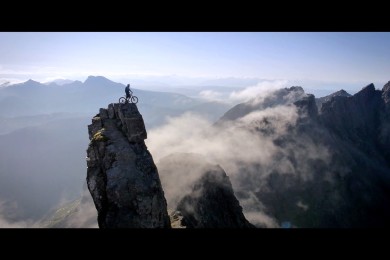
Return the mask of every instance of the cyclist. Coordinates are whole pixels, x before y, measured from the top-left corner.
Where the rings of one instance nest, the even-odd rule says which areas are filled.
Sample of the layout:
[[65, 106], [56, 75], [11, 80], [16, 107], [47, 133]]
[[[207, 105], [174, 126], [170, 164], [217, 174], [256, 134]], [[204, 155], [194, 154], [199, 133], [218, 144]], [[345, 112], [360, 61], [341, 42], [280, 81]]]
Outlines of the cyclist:
[[130, 89], [130, 84], [127, 84], [126, 89], [125, 87], [126, 99], [129, 99], [130, 97], [130, 92], [132, 92]]

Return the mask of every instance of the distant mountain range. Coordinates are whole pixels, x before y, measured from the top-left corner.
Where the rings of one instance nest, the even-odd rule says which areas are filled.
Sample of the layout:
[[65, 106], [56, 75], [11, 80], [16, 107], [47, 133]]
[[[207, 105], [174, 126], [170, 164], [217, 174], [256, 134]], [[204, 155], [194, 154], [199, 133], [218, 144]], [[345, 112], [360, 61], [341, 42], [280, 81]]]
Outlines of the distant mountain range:
[[[80, 113], [86, 115], [94, 114], [97, 107], [107, 106], [105, 104], [118, 102], [119, 97], [124, 96], [124, 84], [114, 82], [102, 76], [89, 76], [84, 82], [76, 81], [70, 82], [66, 80], [59, 85], [55, 82], [50, 83], [49, 85], [30, 80], [23, 83], [12, 85], [0, 89], [0, 117], [34, 116], [35, 115], [67, 112], [68, 113]], [[148, 127], [152, 127], [162, 123], [167, 116], [176, 116], [186, 111], [190, 111], [205, 115], [211, 120], [217, 119], [230, 105], [220, 102], [212, 102], [188, 97], [177, 93], [150, 91], [141, 90], [131, 88], [139, 99], [138, 107], [144, 116], [148, 118], [146, 123]], [[206, 108], [210, 105], [210, 109]]]
[[61, 85], [70, 84], [74, 82], [74, 80], [64, 79], [58, 79], [51, 81], [50, 81], [43, 84], [49, 85], [53, 84], [61, 86]]

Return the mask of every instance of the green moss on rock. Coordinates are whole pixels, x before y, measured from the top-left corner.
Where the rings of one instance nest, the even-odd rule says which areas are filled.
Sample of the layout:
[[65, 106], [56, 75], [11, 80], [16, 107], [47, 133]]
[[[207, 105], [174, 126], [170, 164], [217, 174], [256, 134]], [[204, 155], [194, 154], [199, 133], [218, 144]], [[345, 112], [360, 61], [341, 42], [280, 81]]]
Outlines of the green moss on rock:
[[92, 139], [92, 141], [99, 142], [104, 142], [108, 140], [108, 139], [104, 134], [104, 130], [105, 130], [103, 127], [102, 129], [95, 133]]

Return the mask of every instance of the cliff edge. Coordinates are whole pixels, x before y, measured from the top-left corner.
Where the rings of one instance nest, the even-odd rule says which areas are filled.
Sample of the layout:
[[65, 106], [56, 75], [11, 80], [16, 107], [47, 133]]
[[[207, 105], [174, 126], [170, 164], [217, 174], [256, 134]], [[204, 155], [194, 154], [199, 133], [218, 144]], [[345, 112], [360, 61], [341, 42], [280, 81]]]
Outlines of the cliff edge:
[[88, 129], [90, 142], [87, 151], [87, 184], [98, 213], [98, 224], [100, 228], [170, 228], [170, 221], [167, 210], [167, 205], [157, 169], [154, 163], [153, 159], [144, 142], [147, 137], [144, 121], [135, 104], [130, 103], [124, 104], [115, 103], [109, 104], [108, 109], [101, 108], [99, 112], [92, 120], [92, 124], [88, 125]]

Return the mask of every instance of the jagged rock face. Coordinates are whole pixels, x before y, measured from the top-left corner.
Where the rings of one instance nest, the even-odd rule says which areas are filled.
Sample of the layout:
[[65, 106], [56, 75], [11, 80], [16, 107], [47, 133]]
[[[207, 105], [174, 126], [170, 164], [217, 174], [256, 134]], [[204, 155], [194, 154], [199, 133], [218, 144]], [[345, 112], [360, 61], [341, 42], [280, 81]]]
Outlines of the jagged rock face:
[[390, 162], [390, 148], [389, 150], [390, 144], [390, 81], [386, 84], [385, 84], [382, 90], [382, 102], [383, 100], [382, 107], [383, 105], [382, 111], [380, 117], [381, 125], [378, 139], [379, 139], [380, 146], [381, 146], [385, 154], [386, 159]]
[[[232, 176], [234, 187], [239, 187], [235, 192], [245, 210], [245, 198], [251, 198], [251, 193], [255, 194], [259, 204], [259, 210], [275, 219], [277, 223], [290, 222], [297, 227], [389, 227], [390, 209], [390, 114], [388, 110], [390, 84], [386, 84], [381, 92], [371, 84], [352, 96], [335, 94], [326, 102], [322, 104], [321, 113], [316, 113], [312, 97], [302, 95], [300, 99], [293, 103], [300, 117], [288, 127], [288, 131], [277, 135], [271, 135], [260, 125], [254, 133], [267, 139], [272, 138], [276, 151], [269, 161], [278, 163], [268, 165], [255, 163], [246, 164], [239, 169], [239, 174]], [[245, 111], [229, 111], [224, 115], [245, 115], [265, 108], [261, 104]], [[278, 120], [269, 120], [268, 125], [278, 125]], [[240, 110], [240, 107], [249, 107], [250, 103], [236, 107], [232, 110]], [[252, 129], [249, 121], [243, 128]], [[288, 164], [286, 168], [278, 166]]]
[[235, 195], [229, 178], [221, 167], [207, 162], [206, 158], [198, 154], [186, 153], [176, 153], [161, 159], [158, 166], [161, 173], [163, 186], [170, 192], [167, 194], [168, 206], [173, 209], [171, 216], [173, 227], [202, 228], [246, 228], [254, 226], [248, 222], [243, 214], [242, 209]]
[[351, 97], [339, 97], [323, 104], [321, 119], [324, 128], [328, 129], [333, 136], [339, 140], [338, 145], [333, 145], [332, 149], [335, 153], [335, 164], [349, 168], [351, 172], [342, 177], [343, 185], [340, 185], [345, 204], [344, 211], [351, 226], [360, 226], [381, 227], [389, 225], [388, 220], [390, 216], [390, 191], [390, 158], [389, 153], [390, 141], [390, 119], [389, 114], [386, 110], [386, 84], [382, 91], [375, 89], [374, 84], [370, 84]]
[[[359, 92], [352, 97], [348, 97], [338, 96], [323, 104], [322, 109], [322, 114], [323, 121], [327, 124], [333, 123], [333, 125], [345, 125], [345, 119], [349, 120], [350, 124], [345, 126], [347, 128], [358, 128], [362, 127], [366, 123], [371, 123], [377, 120], [377, 115], [380, 103], [381, 97], [381, 91], [376, 91], [374, 85], [370, 84], [364, 88]], [[343, 120], [334, 122], [334, 120], [336, 116]], [[348, 116], [348, 118], [342, 118], [342, 117]]]
[[376, 151], [376, 148], [378, 144], [378, 135], [381, 128], [380, 118], [381, 104], [381, 91], [376, 90], [372, 83], [353, 96], [349, 97], [344, 97], [338, 96], [323, 104], [322, 109], [321, 120], [324, 125], [338, 136], [349, 142], [354, 142], [357, 147], [373, 155], [380, 156]]
[[342, 97], [350, 97], [351, 95], [344, 90], [343, 89], [326, 96], [319, 98], [316, 99], [316, 103], [319, 111], [321, 111], [322, 105], [323, 103], [331, 101], [332, 98], [341, 96]]
[[386, 103], [386, 108], [389, 109], [390, 105], [390, 80], [389, 82], [385, 84], [382, 90], [382, 100], [383, 98], [385, 105]]
[[237, 199], [234, 194], [230, 180], [222, 168], [216, 165], [215, 168], [205, 173], [198, 182], [195, 183], [191, 193], [185, 196], [179, 203], [177, 209], [183, 215], [182, 223], [188, 228], [253, 228], [254, 226], [247, 221], [242, 212], [242, 209]]
[[98, 213], [98, 224], [100, 228], [163, 228], [170, 227], [170, 222], [167, 210], [167, 205], [161, 185], [157, 169], [149, 152], [144, 142], [147, 136], [143, 119], [135, 104], [116, 104], [109, 104], [108, 109], [101, 108], [99, 114], [92, 119], [92, 124], [88, 126], [89, 137], [91, 141], [87, 150], [87, 183]]

